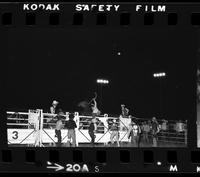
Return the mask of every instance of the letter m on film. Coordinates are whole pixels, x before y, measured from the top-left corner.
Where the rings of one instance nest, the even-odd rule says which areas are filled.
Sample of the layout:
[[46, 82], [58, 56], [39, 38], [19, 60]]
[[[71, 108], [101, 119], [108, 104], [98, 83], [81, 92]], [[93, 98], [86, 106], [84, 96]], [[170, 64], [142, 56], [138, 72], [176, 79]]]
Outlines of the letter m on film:
[[172, 171], [175, 172], [173, 171], [178, 171], [177, 165], [170, 165], [170, 170], [169, 168], [170, 173]]

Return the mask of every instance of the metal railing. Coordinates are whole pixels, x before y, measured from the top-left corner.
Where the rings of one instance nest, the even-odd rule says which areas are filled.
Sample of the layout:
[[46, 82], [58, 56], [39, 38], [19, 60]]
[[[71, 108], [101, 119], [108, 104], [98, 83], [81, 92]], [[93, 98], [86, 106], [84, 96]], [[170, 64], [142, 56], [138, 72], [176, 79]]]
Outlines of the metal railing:
[[[7, 111], [7, 124], [8, 132], [14, 131], [19, 130], [17, 131], [31, 130], [35, 132], [35, 127], [33, 122], [31, 122], [31, 115], [33, 116], [32, 118], [41, 112], [40, 119], [40, 129], [44, 131], [47, 138], [47, 135], [49, 139], [46, 143], [56, 142], [55, 136], [53, 132], [55, 128], [56, 122], [51, 118], [56, 116], [56, 114], [44, 113], [43, 114], [43, 110], [30, 110], [27, 112], [17, 112]], [[130, 142], [126, 136], [128, 128], [128, 124], [130, 123], [130, 118], [116, 117], [109, 116], [105, 113], [104, 115], [95, 117], [100, 121], [98, 121], [96, 134], [97, 138], [96, 142], [101, 143], [108, 143], [110, 139], [110, 131], [111, 133], [109, 122], [115, 119], [118, 121], [118, 126], [121, 138], [120, 141], [123, 142]], [[159, 142], [168, 143], [173, 143], [178, 144], [187, 145], [187, 121], [179, 122], [172, 120], [168, 120], [167, 126], [167, 130], [160, 130], [157, 137]], [[88, 136], [88, 132], [89, 122], [92, 118], [92, 116], [87, 116], [81, 115], [77, 112], [74, 113], [74, 119], [77, 125], [76, 133], [77, 137], [77, 143], [90, 143], [90, 137]], [[142, 127], [142, 122], [146, 122], [151, 120], [151, 118], [142, 118], [134, 117], [138, 124]], [[8, 138], [9, 140], [9, 144], [25, 143], [24, 144], [32, 142], [33, 144], [34, 140], [20, 142], [12, 140]], [[66, 112], [64, 116], [63, 123], [69, 119], [69, 112]], [[177, 130], [177, 126], [179, 123], [182, 124], [182, 129]], [[157, 119], [157, 120], [161, 128], [163, 120]], [[151, 132], [148, 132], [148, 137], [151, 138], [152, 136]], [[63, 141], [67, 139], [67, 134], [66, 132]], [[68, 130], [64, 127], [62, 131], [64, 132]], [[44, 136], [41, 136], [41, 144], [42, 142]], [[13, 135], [9, 137], [14, 137]], [[143, 137], [143, 134], [140, 135]]]

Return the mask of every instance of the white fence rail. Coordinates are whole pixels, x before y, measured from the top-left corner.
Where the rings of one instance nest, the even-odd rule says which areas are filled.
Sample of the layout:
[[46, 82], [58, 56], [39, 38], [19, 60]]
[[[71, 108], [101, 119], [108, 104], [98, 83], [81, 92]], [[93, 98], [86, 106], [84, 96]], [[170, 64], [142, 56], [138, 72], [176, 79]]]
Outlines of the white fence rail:
[[[42, 146], [47, 143], [56, 143], [57, 139], [55, 136], [55, 122], [51, 121], [53, 116], [56, 116], [56, 114], [44, 113], [42, 109], [35, 110], [30, 110], [27, 112], [15, 112], [7, 111], [7, 124], [8, 144], [33, 144], [38, 146]], [[110, 140], [110, 136], [111, 132], [109, 128], [109, 120], [116, 119], [118, 120], [120, 142], [129, 142], [127, 135], [128, 126], [131, 122], [131, 118], [114, 117], [110, 117], [106, 114], [96, 118], [99, 119], [99, 123], [97, 127], [97, 131], [95, 134], [96, 138], [95, 139], [95, 143], [100, 143], [107, 144]], [[158, 141], [162, 141], [173, 142], [187, 145], [187, 122], [178, 123], [175, 121], [168, 121], [168, 131], [161, 131]], [[89, 119], [92, 119], [92, 116], [83, 116], [78, 114], [80, 113], [76, 112], [74, 114], [74, 119], [78, 127], [75, 129], [76, 137], [76, 141], [77, 145], [80, 143], [90, 143], [91, 139], [88, 133]], [[61, 130], [62, 143], [67, 143], [68, 137], [67, 139], [67, 134], [68, 130], [65, 128]], [[151, 119], [136, 118], [139, 123], [150, 120]], [[69, 119], [69, 112], [66, 112], [64, 116], [65, 118], [64, 122]], [[157, 121], [161, 123], [161, 119]], [[169, 128], [171, 124], [171, 128]]]

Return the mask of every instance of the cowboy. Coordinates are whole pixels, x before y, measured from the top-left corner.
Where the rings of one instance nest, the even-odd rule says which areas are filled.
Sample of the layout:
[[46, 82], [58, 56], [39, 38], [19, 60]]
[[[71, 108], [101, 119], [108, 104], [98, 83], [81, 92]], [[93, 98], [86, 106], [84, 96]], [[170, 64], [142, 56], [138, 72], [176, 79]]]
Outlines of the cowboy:
[[62, 119], [64, 118], [64, 114], [61, 110], [56, 117], [57, 118], [55, 132], [56, 136], [58, 140], [57, 145], [59, 147], [61, 147], [62, 136], [61, 135], [61, 129], [63, 129], [64, 125], [63, 126]]
[[104, 133], [104, 123], [98, 118], [96, 118], [96, 122], [97, 128], [96, 133]]
[[59, 102], [55, 100], [52, 102], [52, 107], [51, 105], [50, 110], [51, 114], [57, 114], [58, 112], [58, 106]]
[[141, 131], [140, 126], [136, 124], [135, 120], [132, 119], [131, 123], [129, 124], [127, 136], [128, 136], [128, 139], [132, 138], [131, 139], [131, 143], [133, 147], [135, 147], [139, 146], [139, 140], [140, 136], [139, 138]]
[[110, 127], [111, 133], [110, 139], [112, 146], [114, 143], [114, 139], [115, 137], [117, 142], [118, 148], [120, 146], [119, 141], [119, 131], [118, 124], [116, 120], [117, 119], [113, 119], [113, 123], [111, 125], [111, 129]]
[[[52, 114], [56, 114], [60, 111], [59, 110], [57, 105], [59, 104], [59, 102], [55, 100], [52, 102], [52, 106], [50, 108], [50, 113]], [[51, 119], [47, 119], [47, 123], [49, 123], [57, 116], [55, 115], [54, 115], [49, 118]], [[52, 128], [54, 127], [50, 126], [49, 125], [50, 129], [54, 129]]]
[[[50, 113], [53, 114], [57, 114], [59, 112], [58, 107], [59, 102], [55, 100], [54, 99], [50, 108]], [[56, 118], [56, 115], [53, 115], [52, 117], [51, 115], [49, 119], [47, 119], [47, 127], [49, 127], [51, 129], [55, 129], [55, 126], [51, 124], [49, 124], [55, 122], [54, 118]], [[51, 146], [52, 146], [55, 144], [53, 143], [48, 144]], [[57, 137], [56, 133], [55, 136], [56, 137]]]
[[77, 126], [74, 120], [74, 115], [69, 114], [71, 115], [69, 115], [69, 119], [70, 120], [66, 121], [65, 126], [68, 130], [68, 135], [67, 133], [68, 139], [68, 144], [70, 144], [72, 138], [72, 147], [75, 147], [76, 145], [76, 139], [75, 128], [77, 128]]
[[96, 137], [94, 133], [96, 130], [95, 128], [96, 126], [95, 127], [96, 123], [95, 117], [94, 119], [93, 117], [91, 121], [89, 121], [89, 125], [88, 132], [91, 138], [91, 145], [94, 146], [95, 142], [95, 137]]
[[94, 98], [92, 99], [93, 103], [91, 105], [92, 111], [92, 115], [94, 116], [98, 116], [102, 113], [101, 112], [98, 108], [97, 105], [96, 98]]
[[124, 104], [121, 104], [121, 108], [122, 114], [121, 113], [122, 117], [127, 117], [129, 113], [129, 109], [126, 108]]

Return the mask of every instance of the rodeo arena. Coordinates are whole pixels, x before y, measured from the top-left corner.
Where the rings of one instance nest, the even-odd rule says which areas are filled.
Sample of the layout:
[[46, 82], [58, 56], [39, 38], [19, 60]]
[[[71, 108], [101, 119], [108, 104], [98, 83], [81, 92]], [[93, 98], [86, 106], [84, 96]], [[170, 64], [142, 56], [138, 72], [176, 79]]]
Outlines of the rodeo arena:
[[[160, 119], [156, 117], [144, 118], [135, 117], [129, 114], [129, 110], [123, 103], [121, 106], [121, 114], [118, 116], [114, 116], [107, 114], [103, 114], [98, 110], [96, 101], [94, 97], [93, 101], [91, 114], [85, 114], [77, 112], [65, 112], [58, 108], [59, 102], [55, 100], [53, 101], [49, 112], [44, 112], [44, 109], [28, 110], [25, 112], [17, 112], [7, 111], [7, 124], [8, 146], [23, 147], [187, 147], [187, 121], [179, 120], [180, 121]], [[84, 106], [84, 101], [79, 106]]]

